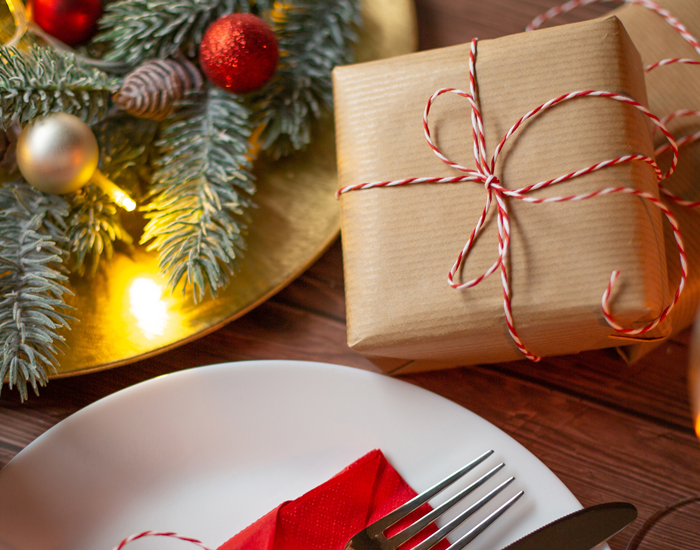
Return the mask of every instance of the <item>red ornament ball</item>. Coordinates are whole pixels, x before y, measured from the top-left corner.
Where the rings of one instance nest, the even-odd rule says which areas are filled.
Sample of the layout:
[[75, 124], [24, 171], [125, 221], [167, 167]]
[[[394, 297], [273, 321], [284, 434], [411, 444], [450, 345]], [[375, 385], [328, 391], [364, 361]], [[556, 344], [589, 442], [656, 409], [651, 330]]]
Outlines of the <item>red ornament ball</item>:
[[247, 93], [261, 88], [272, 76], [276, 69], [279, 57], [279, 50], [275, 34], [263, 20], [253, 14], [235, 13], [220, 18], [210, 25], [205, 33], [200, 46], [199, 57], [201, 67], [205, 75], [214, 85], [234, 93]]
[[90, 40], [97, 31], [97, 23], [103, 12], [102, 0], [31, 0], [30, 8], [31, 16], [35, 23], [47, 33], [65, 43], [71, 46], [80, 45]]

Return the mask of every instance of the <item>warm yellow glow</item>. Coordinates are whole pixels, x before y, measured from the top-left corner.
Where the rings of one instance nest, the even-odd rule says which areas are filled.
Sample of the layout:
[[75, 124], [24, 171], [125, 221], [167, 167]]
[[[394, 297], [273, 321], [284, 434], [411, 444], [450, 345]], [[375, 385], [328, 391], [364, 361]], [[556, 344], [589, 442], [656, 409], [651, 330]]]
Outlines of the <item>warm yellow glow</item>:
[[118, 205], [128, 211], [133, 211], [137, 204], [131, 199], [127, 193], [120, 188], [113, 182], [106, 177], [99, 169], [96, 169], [92, 177], [92, 182], [96, 184], [104, 192]]
[[127, 211], [131, 212], [135, 209], [136, 205], [135, 201], [133, 201], [130, 197], [123, 193], [120, 193], [118, 197], [115, 197], [115, 203], [116, 203]]
[[27, 30], [28, 24], [28, 18], [24, 6], [20, 0], [6, 0], [7, 5], [13, 17], [15, 28], [13, 35], [10, 40], [4, 43], [3, 46], [8, 47], [16, 47], [19, 43], [20, 39], [23, 37]]
[[136, 319], [136, 324], [143, 332], [147, 339], [153, 339], [157, 336], [163, 335], [169, 319], [168, 306], [166, 302], [162, 300], [162, 288], [158, 283], [151, 279], [144, 277], [140, 277], [133, 280], [129, 287], [130, 312]]
[[698, 438], [700, 438], [700, 330], [696, 330], [693, 334], [690, 347], [690, 357], [688, 373], [688, 384], [691, 409], [693, 415], [695, 432]]
[[287, 20], [287, 13], [291, 7], [291, 3], [289, 1], [285, 1], [275, 0], [272, 7], [270, 11], [270, 15], [272, 20], [276, 25], [280, 25], [284, 24]]
[[246, 154], [248, 160], [252, 162], [256, 159], [260, 151], [262, 145], [261, 136], [264, 129], [266, 125], [263, 123], [254, 129], [249, 139], [249, 148], [247, 156]]

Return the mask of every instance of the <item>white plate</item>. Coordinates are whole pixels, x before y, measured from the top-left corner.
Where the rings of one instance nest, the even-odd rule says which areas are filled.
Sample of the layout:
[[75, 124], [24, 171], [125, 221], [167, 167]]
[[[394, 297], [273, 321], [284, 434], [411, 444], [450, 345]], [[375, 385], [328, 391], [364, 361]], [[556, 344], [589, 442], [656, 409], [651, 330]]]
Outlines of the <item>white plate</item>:
[[[336, 365], [287, 361], [256, 361], [216, 365], [179, 372], [133, 386], [92, 404], [53, 427], [22, 451], [0, 473], [0, 550], [110, 550], [125, 536], [145, 530], [171, 530], [200, 539], [212, 549], [286, 499], [292, 499], [321, 483], [368, 451], [378, 447], [415, 490], [421, 491], [489, 448], [497, 451], [474, 473], [484, 472], [502, 460], [506, 465], [491, 485], [513, 474], [517, 480], [504, 491], [508, 496], [523, 488], [526, 493], [507, 514], [469, 546], [469, 550], [497, 549], [558, 516], [580, 508], [578, 501], [553, 473], [519, 443], [475, 414], [433, 393], [388, 377]], [[181, 542], [150, 538], [134, 542], [128, 549], [191, 548]]]

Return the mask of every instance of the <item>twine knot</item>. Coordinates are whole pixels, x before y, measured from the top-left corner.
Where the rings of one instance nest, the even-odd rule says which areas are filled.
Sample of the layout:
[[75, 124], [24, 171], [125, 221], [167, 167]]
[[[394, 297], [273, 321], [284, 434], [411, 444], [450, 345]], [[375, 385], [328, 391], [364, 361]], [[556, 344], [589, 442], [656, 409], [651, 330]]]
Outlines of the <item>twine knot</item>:
[[[491, 174], [486, 177], [484, 184], [484, 189], [488, 192], [492, 190], [492, 184], [494, 183], [498, 186], [500, 186], [500, 181], [495, 175]], [[496, 192], [500, 192], [500, 189], [496, 188]]]

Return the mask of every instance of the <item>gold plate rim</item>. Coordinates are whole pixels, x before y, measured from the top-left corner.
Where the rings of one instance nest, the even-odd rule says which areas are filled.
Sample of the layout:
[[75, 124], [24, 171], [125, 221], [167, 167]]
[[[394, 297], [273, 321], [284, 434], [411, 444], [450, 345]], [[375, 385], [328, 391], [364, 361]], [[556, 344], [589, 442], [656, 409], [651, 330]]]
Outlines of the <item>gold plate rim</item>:
[[130, 364], [156, 356], [197, 340], [221, 328], [227, 324], [243, 316], [268, 300], [282, 290], [302, 274], [325, 253], [338, 236], [340, 229], [340, 221], [338, 221], [336, 231], [330, 235], [323, 247], [319, 249], [317, 254], [311, 258], [285, 281], [275, 288], [270, 289], [268, 293], [262, 296], [256, 301], [251, 303], [245, 308], [239, 310], [231, 316], [220, 319], [217, 323], [183, 338], [166, 345], [151, 349], [140, 354], [119, 359], [106, 363], [85, 367], [79, 370], [52, 373], [48, 378], [57, 379], [98, 372]]

